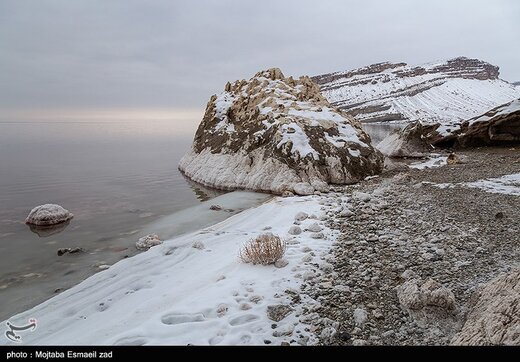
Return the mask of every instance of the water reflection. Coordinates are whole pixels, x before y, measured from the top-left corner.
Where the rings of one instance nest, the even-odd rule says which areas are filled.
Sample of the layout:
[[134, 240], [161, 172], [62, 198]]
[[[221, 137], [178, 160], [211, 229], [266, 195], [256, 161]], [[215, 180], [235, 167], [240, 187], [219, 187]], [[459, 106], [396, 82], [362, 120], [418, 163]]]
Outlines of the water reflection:
[[228, 191], [219, 190], [206, 187], [190, 179], [183, 174], [182, 175], [191, 189], [194, 193], [197, 199], [201, 202], [203, 202], [224, 194]]
[[68, 220], [59, 224], [43, 226], [38, 225], [28, 224], [28, 226], [32, 232], [37, 234], [40, 237], [49, 237], [49, 236], [57, 234], [65, 230], [66, 227], [70, 224], [70, 220]]

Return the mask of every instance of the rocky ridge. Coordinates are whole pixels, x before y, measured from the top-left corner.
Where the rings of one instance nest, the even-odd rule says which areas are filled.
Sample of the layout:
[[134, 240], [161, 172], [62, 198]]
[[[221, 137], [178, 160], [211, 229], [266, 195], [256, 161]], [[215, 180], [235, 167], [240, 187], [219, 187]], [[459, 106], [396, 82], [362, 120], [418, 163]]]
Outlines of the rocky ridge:
[[481, 114], [494, 107], [520, 97], [520, 88], [500, 79], [498, 67], [479, 60], [460, 57], [446, 61], [416, 66], [412, 66], [405, 63], [380, 63], [354, 70], [327, 74], [311, 77], [320, 86], [323, 94], [333, 105], [352, 114], [356, 119], [363, 122], [410, 121], [437, 122], [441, 124], [440, 133], [446, 136], [463, 121]]

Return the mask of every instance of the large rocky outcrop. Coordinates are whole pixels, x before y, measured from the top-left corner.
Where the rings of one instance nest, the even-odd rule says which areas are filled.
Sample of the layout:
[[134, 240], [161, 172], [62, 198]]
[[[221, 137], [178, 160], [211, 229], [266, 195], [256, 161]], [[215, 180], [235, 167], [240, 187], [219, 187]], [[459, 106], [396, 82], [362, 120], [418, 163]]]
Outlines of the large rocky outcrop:
[[462, 123], [460, 135], [458, 137], [458, 142], [462, 147], [475, 146], [481, 146], [511, 144], [520, 143], [520, 99], [518, 99], [495, 108], [480, 116], [471, 119]]
[[500, 79], [498, 67], [479, 60], [460, 57], [451, 60], [415, 66], [404, 63], [381, 63], [354, 70], [327, 74], [311, 78], [319, 84], [324, 95], [333, 105], [348, 112], [361, 122], [375, 122], [398, 121], [408, 122], [419, 121], [426, 123], [440, 123], [439, 132], [444, 137], [459, 129], [461, 122], [481, 114], [494, 107], [520, 97], [520, 88]]
[[383, 156], [370, 145], [370, 138], [352, 117], [332, 107], [320, 93], [318, 86], [307, 77], [300, 77], [297, 81], [291, 77], [285, 78], [280, 69], [270, 69], [258, 73], [248, 81], [244, 80], [226, 84], [224, 92], [211, 97], [202, 121], [196, 133], [191, 151], [181, 159], [179, 169], [193, 180], [208, 186], [223, 189], [249, 189], [280, 194], [286, 191], [308, 194], [317, 191], [328, 191], [328, 184], [343, 184], [356, 182], [367, 176], [381, 173], [383, 165]]
[[453, 345], [520, 345], [520, 267], [508, 273], [500, 275], [496, 278], [485, 285], [477, 298], [461, 331], [455, 335], [451, 342]]

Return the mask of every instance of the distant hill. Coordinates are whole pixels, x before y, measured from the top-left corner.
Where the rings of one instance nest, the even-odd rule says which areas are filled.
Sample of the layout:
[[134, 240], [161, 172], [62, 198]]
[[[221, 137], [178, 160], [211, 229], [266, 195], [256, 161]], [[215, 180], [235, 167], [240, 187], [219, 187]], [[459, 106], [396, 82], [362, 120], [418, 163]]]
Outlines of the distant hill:
[[520, 97], [520, 88], [499, 78], [499, 68], [480, 60], [461, 57], [450, 60], [414, 66], [403, 63], [380, 63], [353, 70], [320, 75], [311, 78], [319, 85], [324, 96], [335, 106], [347, 111], [362, 122], [393, 121], [413, 121], [417, 120], [442, 123], [439, 132], [448, 134], [464, 120], [477, 116], [495, 107]]

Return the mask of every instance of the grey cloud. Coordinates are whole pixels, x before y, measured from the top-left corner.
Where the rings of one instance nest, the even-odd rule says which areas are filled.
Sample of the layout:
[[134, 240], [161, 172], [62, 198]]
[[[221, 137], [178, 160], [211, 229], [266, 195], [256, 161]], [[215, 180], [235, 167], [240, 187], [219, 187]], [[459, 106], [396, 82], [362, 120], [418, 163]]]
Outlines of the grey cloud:
[[226, 81], [250, 77], [258, 70], [275, 66], [292, 75], [315, 74], [353, 68], [385, 60], [418, 63], [464, 55], [489, 61], [502, 67], [502, 77], [508, 80], [520, 80], [520, 51], [518, 46], [520, 3], [514, 0], [491, 1], [475, 0], [421, 2], [405, 0], [385, 1], [278, 1], [222, 1], [52, 0], [31, 1], [21, 0], [5, 0], [0, 3], [0, 108], [35, 107], [173, 107], [182, 108], [203, 107], [210, 95], [221, 90]]

